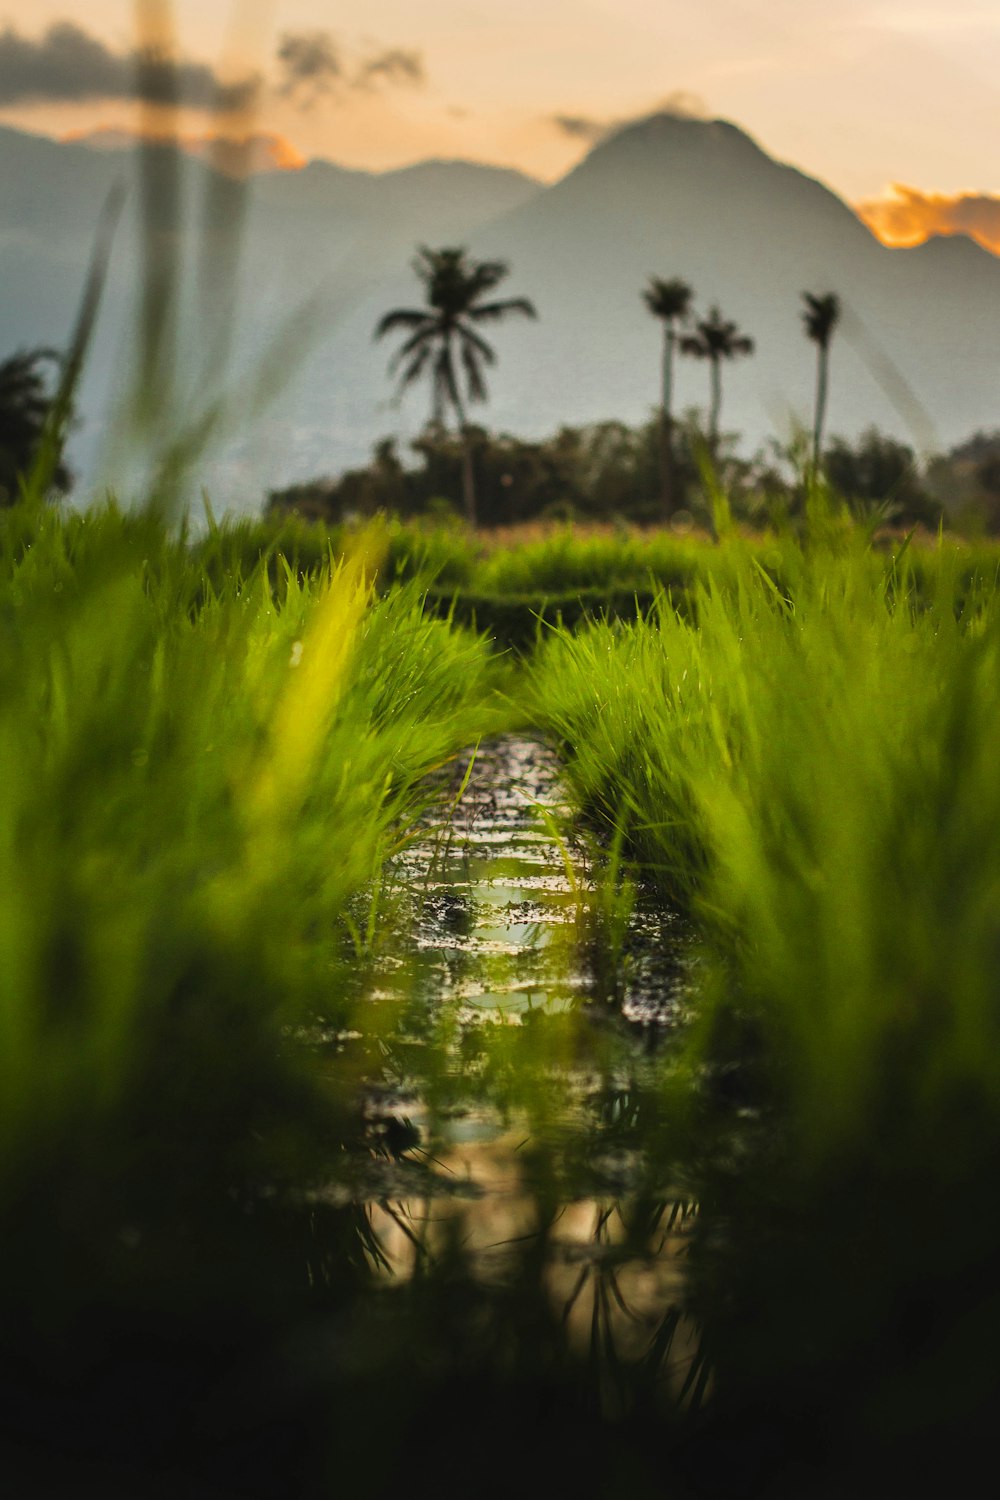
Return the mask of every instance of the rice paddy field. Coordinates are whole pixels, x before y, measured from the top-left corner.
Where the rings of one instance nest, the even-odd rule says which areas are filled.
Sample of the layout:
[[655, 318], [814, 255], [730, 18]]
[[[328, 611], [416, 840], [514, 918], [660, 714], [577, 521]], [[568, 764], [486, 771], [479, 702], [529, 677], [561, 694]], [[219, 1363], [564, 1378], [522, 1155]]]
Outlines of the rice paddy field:
[[1000, 691], [999, 549], [932, 538], [874, 537], [819, 495], [798, 534], [547, 533], [509, 541], [389, 525], [350, 532], [214, 522], [195, 540], [150, 511], [65, 513], [29, 501], [0, 513], [0, 1243], [0, 1456], [23, 1494], [225, 1497], [388, 1495], [418, 1483], [448, 1494], [883, 1496], [936, 1483], [961, 1494], [993, 1441], [1000, 1337]]

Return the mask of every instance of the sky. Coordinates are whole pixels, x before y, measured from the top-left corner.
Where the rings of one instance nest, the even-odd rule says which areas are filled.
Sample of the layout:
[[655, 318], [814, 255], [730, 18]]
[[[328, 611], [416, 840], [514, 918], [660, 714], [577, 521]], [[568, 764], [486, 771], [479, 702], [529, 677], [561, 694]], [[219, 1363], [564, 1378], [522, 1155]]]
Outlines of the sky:
[[[822, 179], [861, 211], [883, 237], [903, 243], [936, 231], [965, 230], [1000, 249], [1000, 0], [640, 0], [367, 0], [364, 6], [314, 0], [88, 0], [84, 12], [62, 0], [0, 0], [0, 121], [57, 136], [139, 124], [133, 68], [137, 9], [161, 25], [171, 10], [187, 101], [177, 120], [186, 135], [260, 133], [265, 154], [286, 167], [315, 156], [377, 171], [432, 156], [459, 157], [514, 166], [548, 181], [559, 177], [613, 126], [663, 106], [730, 119], [749, 130], [766, 150]], [[173, 119], [162, 103], [145, 116], [147, 127]], [[162, 101], [155, 75], [149, 89]]]

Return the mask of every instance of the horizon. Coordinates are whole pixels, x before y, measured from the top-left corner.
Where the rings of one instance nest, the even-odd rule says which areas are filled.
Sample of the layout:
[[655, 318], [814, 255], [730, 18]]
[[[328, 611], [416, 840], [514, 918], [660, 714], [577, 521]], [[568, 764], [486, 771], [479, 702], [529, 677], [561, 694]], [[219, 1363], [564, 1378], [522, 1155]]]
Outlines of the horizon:
[[[818, 178], [849, 204], [885, 244], [915, 244], [936, 234], [965, 233], [995, 253], [1000, 250], [1000, 197], [990, 143], [1000, 120], [1000, 17], [982, 0], [968, 0], [958, 9], [903, 0], [844, 0], [834, 16], [804, 16], [786, 0], [709, 0], [695, 12], [674, 6], [668, 16], [650, 0], [592, 0], [585, 9], [557, 0], [542, 8], [514, 0], [499, 19], [480, 4], [427, 0], [418, 17], [400, 0], [377, 0], [366, 8], [364, 33], [356, 33], [346, 7], [305, 0], [213, 1], [95, 0], [83, 25], [72, 20], [64, 0], [8, 0], [0, 15], [0, 122], [57, 140], [109, 131], [178, 133], [192, 149], [216, 139], [254, 139], [262, 160], [290, 170], [314, 159], [361, 171], [390, 171], [432, 160], [461, 160], [519, 171], [546, 185], [563, 178], [598, 143], [629, 122], [663, 111], [734, 122], [772, 156]], [[136, 99], [136, 16], [149, 40], [181, 58], [186, 101], [180, 109]]]
[[[664, 109], [626, 122], [594, 144], [561, 177], [548, 181], [512, 164], [463, 156], [418, 156], [390, 166], [371, 168], [357, 167], [324, 155], [304, 157], [283, 137], [260, 132], [244, 135], [183, 134], [164, 129], [145, 134], [141, 129], [103, 125], [55, 136], [0, 120], [0, 127], [59, 145], [80, 145], [93, 150], [126, 150], [146, 139], [165, 145], [176, 145], [181, 151], [225, 175], [248, 178], [299, 172], [316, 165], [378, 178], [434, 165], [474, 167], [516, 174], [537, 185], [542, 192], [564, 180], [600, 146], [645, 120], [660, 118], [693, 119]], [[953, 202], [938, 195], [922, 195], [898, 183], [880, 198], [859, 203], [841, 200], [886, 248], [913, 248], [940, 239], [967, 239], [990, 254], [1000, 258], [1000, 223], [995, 234], [989, 221], [984, 223], [979, 200], [973, 195], [959, 195]], [[721, 117], [705, 117], [695, 123], [730, 125], [741, 132], [769, 157], [768, 149], [739, 122]], [[803, 162], [771, 158], [820, 182]], [[914, 223], [913, 204], [939, 209], [937, 220], [929, 213]], [[963, 221], [962, 210], [968, 208], [968, 218]]]

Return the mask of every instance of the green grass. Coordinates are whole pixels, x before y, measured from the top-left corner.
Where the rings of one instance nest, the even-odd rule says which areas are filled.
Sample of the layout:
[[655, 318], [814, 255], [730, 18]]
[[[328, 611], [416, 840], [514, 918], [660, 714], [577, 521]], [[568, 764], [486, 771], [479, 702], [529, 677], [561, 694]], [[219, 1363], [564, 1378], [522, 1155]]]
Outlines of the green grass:
[[[412, 587], [376, 601], [366, 580], [364, 550], [305, 585], [288, 576], [278, 605], [262, 567], [217, 586], [157, 520], [102, 512], [76, 518], [15, 510], [0, 515], [0, 771], [4, 786], [0, 823], [0, 1205], [7, 1255], [4, 1304], [31, 1308], [39, 1289], [65, 1311], [135, 1275], [155, 1282], [173, 1255], [175, 1276], [225, 1299], [225, 1285], [200, 1256], [200, 1228], [241, 1184], [300, 1182], [343, 1136], [353, 1101], [328, 1094], [308, 1050], [288, 1040], [298, 1027], [351, 1025], [364, 938], [382, 864], [428, 797], [425, 775], [477, 737], [489, 720], [490, 666], [482, 642], [425, 616]], [[143, 1253], [123, 1258], [121, 1234], [142, 1236]]]
[[[121, 1406], [138, 1423], [145, 1389], [126, 1390], [140, 1348], [153, 1400], [176, 1401], [171, 1369], [198, 1385], [251, 1359], [278, 1370], [297, 1328], [333, 1320], [335, 1419], [309, 1408], [301, 1419], [318, 1445], [377, 1441], [383, 1377], [412, 1441], [446, 1398], [499, 1404], [513, 1422], [543, 1395], [567, 1435], [607, 1376], [572, 1361], [545, 1291], [544, 1246], [564, 1205], [613, 1152], [642, 1163], [637, 1221], [671, 1182], [700, 1201], [685, 1298], [701, 1329], [710, 1397], [699, 1427], [634, 1427], [639, 1494], [653, 1491], [647, 1460], [668, 1431], [689, 1471], [714, 1452], [727, 1475], [795, 1442], [815, 1465], [834, 1432], [844, 1473], [978, 1438], [1000, 1319], [993, 1281], [1000, 1236], [994, 1184], [1000, 1156], [1000, 778], [1000, 620], [993, 549], [873, 547], [868, 535], [817, 509], [808, 538], [550, 537], [487, 553], [463, 534], [392, 527], [339, 534], [214, 523], [197, 543], [172, 534], [157, 516], [18, 507], [0, 514], [0, 1192], [8, 1362], [31, 1391], [94, 1390], [82, 1422]], [[619, 994], [634, 882], [688, 915], [701, 942], [686, 1031], [657, 1059], [642, 1058], [607, 1006], [486, 1032], [413, 1009], [365, 998], [371, 948], [409, 939], [382, 873], [436, 790], [430, 774], [483, 736], [513, 723], [545, 730], [560, 746], [574, 806], [605, 846], [604, 874], [580, 927], [607, 996]], [[457, 1246], [403, 1294], [375, 1298], [364, 1213], [307, 1195], [365, 1144], [365, 1090], [386, 1085], [420, 1088], [434, 1118], [472, 1094], [530, 1125], [540, 1230], [506, 1283], [475, 1282]], [[531, 625], [537, 651], [515, 664], [458, 622], [482, 597], [513, 613], [561, 593], [580, 607], [565, 627]], [[641, 579], [649, 602], [639, 619], [597, 617]], [[638, 1414], [658, 1372], [613, 1370]], [[435, 618], [423, 601], [432, 582], [460, 590], [451, 618]], [[276, 1388], [264, 1380], [242, 1419], [269, 1421]], [[409, 1373], [418, 1338], [431, 1364], [416, 1388]], [[568, 1125], [569, 1077], [581, 1092]]]
[[695, 916], [703, 937], [703, 975], [688, 1056], [704, 1167], [705, 1236], [694, 1259], [693, 1299], [705, 1324], [719, 1406], [767, 1422], [801, 1409], [806, 1428], [839, 1423], [844, 1443], [921, 1441], [937, 1461], [950, 1440], [966, 1440], [987, 1393], [1000, 1318], [991, 1269], [1000, 1241], [992, 1182], [1000, 1155], [999, 787], [995, 747], [1000, 741], [1000, 619], [992, 569], [970, 579], [967, 558], [946, 548], [889, 565], [854, 534], [806, 547], [782, 544], [780, 590], [740, 540], [726, 542], [688, 617], [663, 600], [646, 619], [549, 639], [534, 670], [534, 711], [562, 745], [577, 804], [607, 830], [621, 829], [642, 874]]
[[[534, 646], [541, 617], [550, 625], [559, 619], [572, 628], [603, 615], [626, 621], [648, 611], [656, 592], [667, 592], [677, 608], [684, 609], [697, 589], [726, 572], [728, 549], [711, 545], [704, 535], [616, 528], [529, 527], [475, 537], [459, 525], [437, 526], [383, 519], [375, 523], [380, 540], [377, 586], [383, 592], [402, 582], [417, 583], [434, 612], [446, 618], [454, 607], [458, 619], [488, 634], [501, 651], [513, 646], [521, 654]], [[280, 596], [288, 564], [299, 577], [309, 577], [323, 566], [330, 550], [339, 557], [350, 551], [357, 528], [306, 522], [296, 518], [231, 521], [191, 544], [197, 558], [214, 584], [264, 563]], [[969, 544], [947, 539], [945, 551], [954, 561], [954, 602], [960, 609], [985, 579], [994, 579], [1000, 569], [1000, 547], [991, 542]], [[799, 526], [805, 546], [838, 545], [837, 538], [867, 539], [872, 533], [851, 520], [847, 510], [831, 503], [814, 505]], [[755, 558], [780, 588], [787, 587], [786, 571], [800, 544], [793, 536], [764, 531], [743, 537], [742, 552]], [[933, 598], [941, 560], [935, 544], [916, 539], [909, 553], [908, 578], [916, 597]], [[875, 537], [870, 551], [886, 576], [903, 539], [888, 534]], [[718, 499], [717, 524], [735, 534]]]

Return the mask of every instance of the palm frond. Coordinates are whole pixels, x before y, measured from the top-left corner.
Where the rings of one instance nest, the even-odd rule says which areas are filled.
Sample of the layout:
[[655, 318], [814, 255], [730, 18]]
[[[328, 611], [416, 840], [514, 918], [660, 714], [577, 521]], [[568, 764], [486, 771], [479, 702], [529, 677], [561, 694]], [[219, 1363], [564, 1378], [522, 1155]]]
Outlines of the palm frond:
[[414, 329], [433, 322], [431, 315], [425, 310], [411, 309], [396, 309], [383, 316], [377, 325], [373, 336], [376, 341], [397, 328]]
[[446, 344], [439, 350], [434, 365], [435, 405], [441, 404], [442, 398], [446, 398], [457, 411], [461, 411], [461, 401], [450, 346]]
[[806, 305], [801, 314], [808, 338], [824, 349], [828, 347], [834, 331], [841, 317], [841, 305], [839, 297], [833, 293], [820, 295], [804, 292], [801, 295]]
[[403, 344], [390, 361], [388, 369], [390, 374], [394, 374], [404, 360], [417, 349], [424, 345], [431, 346], [435, 337], [435, 330], [432, 323], [427, 326], [418, 328]]
[[510, 313], [519, 313], [534, 320], [538, 318], [537, 310], [529, 298], [517, 297], [470, 307], [466, 315], [478, 322], [499, 320]]
[[688, 315], [693, 294], [692, 288], [685, 282], [678, 278], [667, 280], [651, 276], [649, 285], [642, 295], [649, 311], [655, 316], [669, 322], [685, 319]]
[[473, 265], [469, 280], [475, 298], [494, 287], [509, 274], [509, 266], [504, 261], [485, 261]]
[[738, 326], [734, 321], [723, 318], [718, 308], [713, 306], [707, 317], [698, 321], [694, 333], [683, 336], [680, 342], [681, 352], [701, 358], [718, 359], [729, 359], [753, 353], [755, 346], [753, 339], [740, 333]]
[[401, 375], [399, 385], [400, 393], [417, 380], [422, 373], [433, 351], [433, 346], [429, 343], [425, 343], [419, 348], [415, 357]]
[[471, 343], [463, 340], [461, 344], [461, 358], [466, 374], [470, 399], [471, 401], [481, 403], [487, 399], [487, 390], [481, 369], [478, 360], [477, 351]]
[[456, 326], [460, 338], [463, 342], [467, 341], [474, 346], [478, 353], [488, 365], [495, 365], [497, 356], [493, 348], [472, 328], [466, 323], [460, 321]]

